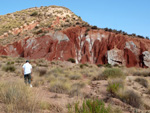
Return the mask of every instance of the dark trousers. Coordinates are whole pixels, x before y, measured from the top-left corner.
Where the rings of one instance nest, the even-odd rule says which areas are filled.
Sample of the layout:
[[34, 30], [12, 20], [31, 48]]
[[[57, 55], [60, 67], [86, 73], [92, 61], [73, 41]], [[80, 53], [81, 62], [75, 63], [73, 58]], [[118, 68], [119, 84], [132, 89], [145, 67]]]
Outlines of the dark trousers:
[[25, 74], [24, 76], [24, 80], [27, 85], [27, 83], [30, 84], [31, 82], [31, 74]]

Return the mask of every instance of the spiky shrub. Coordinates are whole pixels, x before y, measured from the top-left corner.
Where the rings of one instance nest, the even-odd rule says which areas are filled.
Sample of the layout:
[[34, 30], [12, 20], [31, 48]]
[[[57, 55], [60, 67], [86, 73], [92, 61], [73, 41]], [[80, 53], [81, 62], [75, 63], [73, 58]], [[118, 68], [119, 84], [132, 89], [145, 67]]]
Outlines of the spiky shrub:
[[111, 79], [109, 80], [107, 89], [109, 93], [110, 92], [112, 94], [116, 95], [118, 91], [120, 88], [124, 88], [124, 80], [120, 78], [115, 78], [117, 79]]
[[5, 104], [5, 110], [10, 113], [15, 112], [15, 113], [24, 112], [28, 112], [32, 113], [36, 111], [38, 108], [38, 101], [36, 100], [37, 96], [37, 95], [33, 93], [29, 87], [27, 87], [24, 83], [20, 82], [4, 82], [6, 83], [1, 83], [0, 86], [0, 98], [1, 102]]
[[117, 68], [106, 68], [102, 74], [102, 76], [104, 76], [106, 78], [117, 78], [117, 77], [121, 78], [125, 78], [125, 75], [121, 69]]
[[69, 112], [70, 113], [110, 113], [111, 112], [111, 108], [109, 107], [110, 106], [106, 107], [103, 101], [97, 99], [95, 100], [88, 100], [84, 101], [81, 107], [79, 107], [79, 103], [75, 103], [74, 110], [69, 106], [68, 108]]

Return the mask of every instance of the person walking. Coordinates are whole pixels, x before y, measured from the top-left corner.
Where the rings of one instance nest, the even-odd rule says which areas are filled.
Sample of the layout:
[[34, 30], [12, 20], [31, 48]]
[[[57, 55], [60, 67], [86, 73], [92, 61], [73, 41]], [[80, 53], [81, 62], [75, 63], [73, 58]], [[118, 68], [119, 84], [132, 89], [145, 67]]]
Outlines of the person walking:
[[29, 84], [30, 86], [31, 87], [32, 87], [31, 80], [32, 66], [29, 62], [29, 60], [26, 60], [26, 63], [22, 66], [23, 70], [24, 78], [25, 84]]

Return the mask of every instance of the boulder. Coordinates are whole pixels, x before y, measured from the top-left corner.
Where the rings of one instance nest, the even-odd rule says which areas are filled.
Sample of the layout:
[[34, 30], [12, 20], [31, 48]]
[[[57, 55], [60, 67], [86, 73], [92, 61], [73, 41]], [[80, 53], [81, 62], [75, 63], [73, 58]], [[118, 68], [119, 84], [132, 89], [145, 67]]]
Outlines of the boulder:
[[115, 65], [125, 65], [124, 52], [123, 50], [120, 50], [116, 48], [114, 49], [112, 49], [108, 51], [107, 52], [106, 57], [107, 55], [108, 63], [114, 66]]
[[148, 67], [150, 67], [150, 52], [149, 51], [145, 51], [141, 54], [143, 54], [143, 60], [144, 64]]

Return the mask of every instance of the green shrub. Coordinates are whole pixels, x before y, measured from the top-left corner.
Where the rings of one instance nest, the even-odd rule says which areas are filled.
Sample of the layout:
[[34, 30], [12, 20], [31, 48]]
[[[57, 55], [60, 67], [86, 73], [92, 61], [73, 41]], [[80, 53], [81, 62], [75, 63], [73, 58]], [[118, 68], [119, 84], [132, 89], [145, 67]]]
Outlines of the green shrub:
[[37, 31], [36, 30], [35, 34], [39, 34], [43, 33], [43, 30], [41, 29]]
[[112, 65], [110, 64], [104, 64], [104, 67], [111, 68], [112, 68]]
[[75, 59], [71, 58], [70, 57], [67, 61], [74, 63], [76, 63]]
[[0, 57], [3, 58], [8, 58], [8, 56], [2, 55]]
[[124, 88], [124, 80], [119, 78], [115, 78], [117, 79], [110, 79], [108, 85], [107, 90], [111, 93], [116, 95], [118, 91], [120, 88]]
[[7, 66], [8, 65], [14, 64], [13, 60], [12, 62], [7, 62]]
[[34, 12], [31, 14], [29, 15], [32, 16], [37, 16], [38, 14], [38, 12], [34, 11], [36, 12]]
[[84, 67], [88, 67], [88, 64], [81, 64], [80, 67], [82, 70]]
[[55, 62], [51, 61], [51, 64], [55, 64]]
[[111, 108], [109, 107], [110, 106], [106, 107], [103, 101], [97, 99], [95, 100], [88, 100], [84, 101], [81, 107], [79, 107], [79, 102], [77, 103], [75, 103], [74, 107], [74, 111], [71, 106], [68, 106], [68, 109], [69, 113], [110, 113], [111, 112]]
[[98, 27], [96, 26], [92, 26], [91, 29], [98, 29]]
[[96, 65], [99, 67], [100, 67], [104, 66], [101, 64]]
[[107, 78], [117, 78], [118, 77], [125, 78], [125, 75], [121, 69], [117, 68], [106, 68], [102, 74], [102, 76], [106, 77]]

